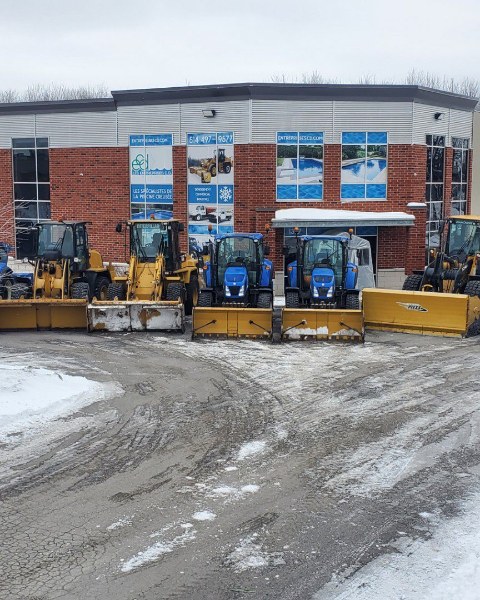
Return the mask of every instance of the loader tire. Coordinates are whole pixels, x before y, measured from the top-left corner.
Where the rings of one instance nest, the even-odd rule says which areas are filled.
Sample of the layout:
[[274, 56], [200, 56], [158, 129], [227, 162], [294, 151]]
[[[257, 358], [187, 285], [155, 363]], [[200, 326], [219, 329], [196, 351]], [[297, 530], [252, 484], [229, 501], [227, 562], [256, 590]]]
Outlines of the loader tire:
[[212, 307], [213, 301], [213, 297], [212, 292], [208, 291], [200, 291], [198, 302], [198, 306], [201, 307]]
[[103, 300], [101, 301], [107, 300], [108, 289], [110, 282], [108, 278], [103, 276], [98, 276], [95, 281], [94, 288], [94, 297], [98, 300]]
[[443, 277], [444, 280], [455, 280], [458, 274], [458, 269], [449, 269], [444, 272]]
[[184, 302], [185, 296], [185, 287], [183, 283], [179, 282], [173, 282], [168, 284], [166, 294], [166, 301], [177, 301]]
[[262, 308], [271, 309], [273, 304], [272, 299], [272, 294], [271, 294], [267, 292], [262, 292], [258, 294], [257, 303], [257, 308]]
[[288, 291], [290, 292], [286, 292], [285, 303], [286, 308], [299, 308], [299, 296], [298, 292], [292, 291]]
[[466, 335], [467, 338], [476, 336], [480, 335], [480, 318], [478, 319], [477, 319], [469, 326], [467, 330]]
[[[476, 280], [471, 280], [473, 281], [468, 281], [464, 289], [464, 294], [474, 297], [475, 296], [480, 297], [480, 281]], [[475, 323], [477, 322], [476, 320]]]
[[193, 307], [197, 306], [198, 302], [199, 294], [199, 284], [197, 275], [191, 275], [190, 279], [190, 283], [186, 284], [185, 289], [186, 289], [185, 310], [185, 314], [189, 317], [192, 313]]
[[71, 299], [89, 299], [89, 292], [90, 294], [89, 284], [85, 282], [78, 282], [71, 285]]
[[223, 170], [225, 174], [229, 174], [231, 171], [231, 167], [230, 163], [225, 163], [227, 164], [224, 164]]
[[423, 279], [423, 275], [413, 274], [406, 277], [401, 290], [415, 291], [419, 291]]
[[11, 296], [10, 297], [14, 300], [22, 298], [22, 297], [27, 298], [29, 294], [29, 289], [27, 285], [23, 284], [13, 284], [10, 289]]
[[359, 295], [357, 294], [347, 294], [346, 297], [345, 301], [345, 305], [346, 309], [358, 310], [360, 308]]
[[217, 173], [217, 170], [215, 165], [212, 165], [210, 169], [210, 173], [211, 177], [216, 177]]
[[121, 283], [112, 283], [108, 285], [107, 296], [107, 300], [112, 301], [116, 300], [122, 301], [126, 299], [126, 293], [125, 286]]

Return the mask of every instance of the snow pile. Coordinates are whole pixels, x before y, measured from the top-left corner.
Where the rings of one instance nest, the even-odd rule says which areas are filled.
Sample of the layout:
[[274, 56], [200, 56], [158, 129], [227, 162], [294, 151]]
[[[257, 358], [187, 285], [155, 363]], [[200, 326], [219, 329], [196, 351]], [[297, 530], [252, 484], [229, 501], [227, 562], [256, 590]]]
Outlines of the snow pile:
[[223, 485], [219, 486], [207, 491], [206, 496], [212, 498], [221, 498], [236, 499], [240, 499], [246, 496], [246, 495], [255, 493], [259, 490], [259, 486], [255, 484], [242, 485], [244, 486], [238, 488], [233, 486]]
[[15, 441], [15, 437], [27, 430], [31, 432], [37, 430], [50, 421], [66, 415], [71, 414], [82, 407], [106, 398], [112, 391], [112, 386], [92, 381], [80, 376], [72, 376], [44, 368], [35, 368], [18, 364], [2, 364], [0, 368], [0, 440], [4, 442]]
[[193, 514], [192, 518], [197, 521], [211, 521], [215, 519], [216, 518], [216, 514], [210, 511], [206, 510], [202, 511], [199, 511]]
[[237, 456], [237, 460], [242, 461], [246, 459], [256, 455], [261, 454], [266, 451], [267, 445], [265, 441], [252, 441], [246, 443], [242, 445], [238, 452]]
[[258, 532], [240, 540], [239, 546], [232, 552], [228, 555], [225, 561], [226, 566], [232, 567], [234, 571], [238, 573], [251, 569], [256, 569], [269, 566], [280, 566], [285, 564], [282, 552], [267, 553], [263, 550], [261, 545], [258, 541]]

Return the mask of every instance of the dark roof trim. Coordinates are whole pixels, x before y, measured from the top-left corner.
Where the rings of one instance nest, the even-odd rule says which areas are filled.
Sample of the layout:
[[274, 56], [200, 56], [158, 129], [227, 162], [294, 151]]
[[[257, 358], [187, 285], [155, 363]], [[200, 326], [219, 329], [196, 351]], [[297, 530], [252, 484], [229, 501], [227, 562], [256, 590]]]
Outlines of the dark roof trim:
[[147, 105], [181, 103], [215, 102], [256, 99], [262, 100], [327, 101], [337, 100], [391, 102], [412, 102], [473, 112], [477, 104], [477, 99], [443, 91], [411, 85], [366, 85], [332, 84], [239, 83], [231, 84], [145, 89], [116, 91], [112, 92], [112, 98], [85, 100], [74, 100], [39, 102], [28, 102], [0, 104], [0, 114], [11, 114], [115, 111], [118, 105]]
[[49, 113], [72, 112], [91, 112], [116, 111], [116, 105], [113, 98], [103, 98], [101, 99], [73, 100], [53, 101], [31, 102], [7, 103], [0, 103], [0, 114], [8, 114]]

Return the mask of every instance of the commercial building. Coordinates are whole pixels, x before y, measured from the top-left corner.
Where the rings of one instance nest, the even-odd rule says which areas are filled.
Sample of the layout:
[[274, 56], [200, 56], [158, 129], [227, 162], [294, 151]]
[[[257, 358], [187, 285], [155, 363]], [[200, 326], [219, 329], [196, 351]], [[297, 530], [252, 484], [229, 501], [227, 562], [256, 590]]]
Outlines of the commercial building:
[[282, 246], [293, 244], [294, 226], [307, 233], [340, 232], [352, 227], [372, 243], [379, 286], [398, 286], [409, 271], [424, 266], [426, 246], [438, 245], [438, 223], [447, 215], [468, 213], [471, 209], [474, 113], [477, 102], [471, 98], [416, 86], [260, 84], [231, 84], [225, 85], [122, 91], [112, 92], [112, 98], [95, 100], [0, 104], [0, 237], [22, 250], [22, 236], [30, 222], [47, 218], [91, 220], [90, 241], [107, 259], [120, 260], [126, 258], [123, 237], [115, 232], [116, 222], [130, 218], [174, 216], [189, 225], [182, 242], [187, 250], [187, 230], [191, 248], [198, 250], [208, 233], [209, 223], [218, 231], [263, 231], [266, 223], [271, 224], [270, 244], [279, 282], [283, 268]]

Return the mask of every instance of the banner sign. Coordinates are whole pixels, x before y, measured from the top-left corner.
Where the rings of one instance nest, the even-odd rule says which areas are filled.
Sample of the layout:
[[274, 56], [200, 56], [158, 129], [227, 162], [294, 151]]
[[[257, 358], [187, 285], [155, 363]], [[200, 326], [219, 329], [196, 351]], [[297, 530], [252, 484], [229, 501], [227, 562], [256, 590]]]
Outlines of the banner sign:
[[173, 156], [172, 152], [173, 140], [173, 134], [131, 134], [129, 140], [130, 183], [131, 219], [143, 219], [148, 218], [153, 214], [157, 218], [172, 218], [173, 210]]
[[234, 231], [234, 136], [233, 132], [216, 132], [212, 133], [187, 133], [187, 173], [188, 195], [188, 229], [190, 245], [190, 250], [198, 253], [209, 237], [208, 225], [212, 223], [212, 233], [230, 233]]
[[388, 137], [387, 132], [342, 132], [342, 139], [341, 195], [341, 199], [350, 201], [370, 199], [375, 200], [384, 200], [387, 196], [388, 146]]

